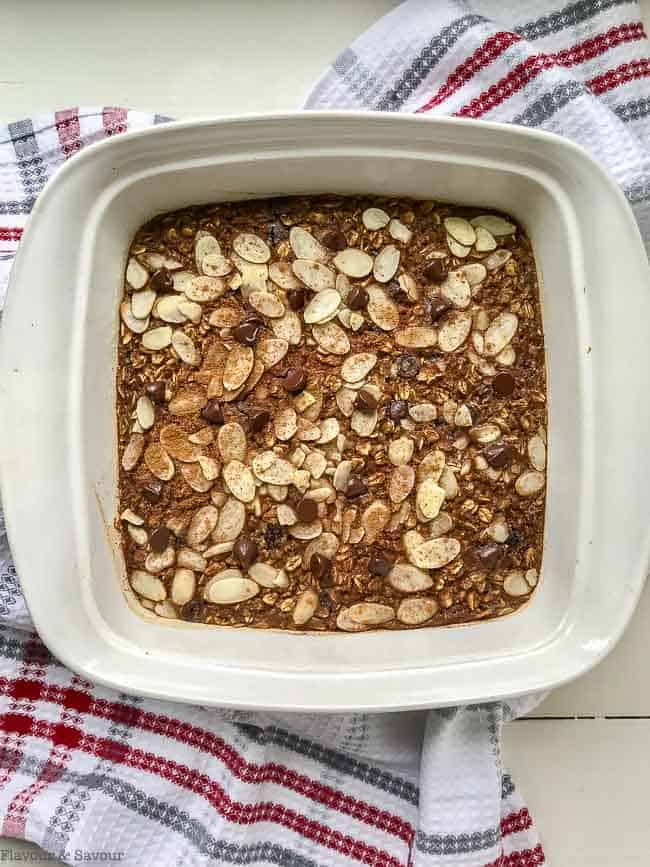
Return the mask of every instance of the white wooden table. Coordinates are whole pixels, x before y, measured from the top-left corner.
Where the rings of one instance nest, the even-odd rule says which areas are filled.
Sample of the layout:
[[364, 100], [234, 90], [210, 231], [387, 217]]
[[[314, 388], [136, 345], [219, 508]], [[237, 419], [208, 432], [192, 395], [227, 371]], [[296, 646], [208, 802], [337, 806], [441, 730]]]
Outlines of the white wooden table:
[[[178, 117], [295, 108], [328, 61], [377, 18], [397, 4], [397, 0], [276, 0], [272, 2], [199, 0], [186, 4], [173, 0], [134, 0], [128, 4], [58, 0], [54, 7], [48, 0], [2, 0], [0, 12], [0, 121], [15, 120], [37, 112], [81, 104], [121, 104]], [[648, 867], [650, 850], [647, 836], [648, 774], [650, 770], [650, 593], [647, 589], [630, 628], [614, 652], [601, 666], [575, 683], [554, 692], [532, 718], [509, 725], [505, 738], [505, 759], [537, 818], [552, 867]], [[18, 859], [22, 852], [37, 852], [29, 845], [0, 838], [0, 860]], [[156, 48], [170, 61], [166, 71], [159, 62], [152, 68], [151, 55]], [[650, 0], [642, 0], [646, 23], [650, 21]]]

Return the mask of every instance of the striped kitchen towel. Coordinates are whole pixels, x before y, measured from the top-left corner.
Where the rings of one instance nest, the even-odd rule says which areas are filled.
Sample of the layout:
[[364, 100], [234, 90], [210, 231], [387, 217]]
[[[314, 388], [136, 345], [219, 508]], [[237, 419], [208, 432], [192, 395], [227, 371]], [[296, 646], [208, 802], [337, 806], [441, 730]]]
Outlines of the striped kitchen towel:
[[[256, 715], [169, 704], [114, 693], [77, 677], [50, 656], [33, 631], [5, 541], [1, 541], [0, 574], [0, 833], [33, 840], [68, 863], [105, 857], [130, 865], [258, 864], [309, 867], [364, 864], [383, 867], [529, 867], [546, 863], [532, 820], [502, 766], [500, 748], [502, 723], [533, 708], [536, 699], [398, 715], [350, 716]], [[587, 146], [614, 174], [634, 206], [642, 228], [648, 228], [650, 181], [647, 153], [650, 61], [637, 3], [620, 0], [580, 0], [562, 8], [524, 0], [517, 3], [408, 0], [356, 41], [321, 79], [308, 99], [308, 107], [336, 107], [447, 113], [537, 125], [565, 134]], [[9, 267], [28, 214], [42, 186], [64, 160], [90, 141], [157, 122], [160, 118], [119, 108], [65, 110], [0, 127], [0, 298], [4, 296]]]

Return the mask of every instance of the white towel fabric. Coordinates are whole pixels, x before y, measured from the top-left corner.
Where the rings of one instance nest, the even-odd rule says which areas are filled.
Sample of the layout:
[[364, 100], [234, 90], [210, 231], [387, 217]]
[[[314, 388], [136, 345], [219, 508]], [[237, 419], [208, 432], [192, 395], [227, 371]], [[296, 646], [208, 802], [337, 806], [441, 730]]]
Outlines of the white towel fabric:
[[[261, 715], [218, 711], [139, 699], [98, 687], [69, 672], [49, 655], [33, 631], [2, 531], [0, 550], [0, 833], [29, 839], [71, 864], [107, 856], [126, 865], [284, 865], [290, 867], [363, 864], [390, 867], [527, 867], [546, 863], [535, 828], [502, 765], [500, 747], [502, 723], [531, 709], [538, 699], [399, 715], [352, 716]], [[648, 229], [650, 193], [648, 135], [650, 59], [637, 4], [626, 0], [580, 0], [560, 9], [525, 0], [516, 3], [409, 0], [360, 37], [321, 79], [308, 99], [307, 106], [449, 113], [536, 125], [566, 134], [588, 147], [612, 171], [632, 203], [643, 229]], [[9, 268], [28, 215], [43, 184], [67, 158], [91, 141], [165, 119], [111, 107], [65, 110], [0, 127], [0, 300], [4, 295]]]

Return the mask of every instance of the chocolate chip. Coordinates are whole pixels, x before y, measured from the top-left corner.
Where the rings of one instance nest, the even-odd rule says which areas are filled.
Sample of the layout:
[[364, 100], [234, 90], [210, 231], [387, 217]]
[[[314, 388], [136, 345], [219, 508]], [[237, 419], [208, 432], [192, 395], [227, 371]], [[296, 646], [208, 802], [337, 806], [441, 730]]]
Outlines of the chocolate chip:
[[345, 490], [345, 494], [348, 499], [353, 499], [364, 495], [369, 491], [363, 480], [356, 476], [352, 476], [349, 481]]
[[495, 569], [502, 555], [502, 550], [500, 546], [495, 543], [489, 543], [478, 547], [474, 551], [474, 558], [479, 566], [483, 567], [489, 570]]
[[143, 486], [141, 493], [144, 499], [153, 504], [156, 504], [160, 498], [162, 490], [162, 482], [157, 479], [152, 479]]
[[357, 311], [363, 309], [367, 306], [369, 298], [368, 293], [365, 288], [358, 286], [354, 286], [349, 292], [346, 301], [348, 308], [354, 311]]
[[378, 405], [378, 400], [372, 392], [365, 388], [363, 388], [358, 393], [355, 405], [356, 409], [366, 412], [374, 411]]
[[321, 580], [327, 576], [332, 566], [331, 560], [320, 554], [316, 553], [312, 555], [309, 563], [309, 567], [312, 574], [316, 579]]
[[307, 380], [304, 371], [293, 367], [287, 369], [282, 381], [284, 388], [289, 392], [293, 394], [299, 393], [305, 388]]
[[495, 394], [504, 397], [510, 396], [514, 392], [515, 384], [514, 376], [507, 372], [501, 372], [495, 376], [492, 382], [492, 387]]
[[444, 281], [448, 274], [448, 271], [439, 259], [434, 260], [424, 269], [423, 274], [424, 278], [430, 281], [437, 283]]
[[420, 364], [418, 360], [415, 356], [407, 354], [399, 356], [396, 362], [397, 375], [405, 379], [413, 379], [419, 372], [420, 368]]
[[263, 324], [258, 318], [246, 317], [239, 322], [232, 330], [233, 337], [241, 344], [248, 346], [253, 346], [256, 342]]
[[161, 553], [167, 548], [172, 538], [172, 533], [166, 526], [160, 526], [149, 535], [149, 543], [152, 550], [156, 553]]
[[265, 543], [269, 549], [273, 549], [279, 546], [283, 539], [284, 535], [282, 528], [278, 525], [270, 525], [265, 528], [264, 535]]
[[339, 251], [345, 249], [347, 246], [347, 241], [343, 232], [337, 229], [327, 229], [321, 234], [320, 241], [324, 246], [332, 250]]
[[427, 304], [428, 314], [431, 322], [434, 323], [438, 321], [450, 308], [450, 304], [446, 299], [439, 297], [430, 298]]
[[257, 560], [258, 554], [258, 546], [250, 536], [243, 535], [238, 538], [233, 547], [233, 555], [240, 565], [246, 570]]
[[218, 399], [211, 398], [201, 412], [201, 416], [207, 421], [212, 424], [224, 424], [224, 415], [222, 406]]
[[295, 290], [290, 290], [287, 295], [287, 299], [290, 307], [293, 311], [299, 311], [304, 308], [306, 301], [306, 293], [304, 289], [297, 289]]
[[498, 469], [502, 469], [508, 466], [513, 461], [515, 454], [513, 447], [507, 444], [497, 442], [489, 445], [483, 450], [483, 454], [488, 463], [493, 467]]
[[197, 600], [191, 600], [183, 605], [180, 610], [180, 615], [183, 620], [191, 622], [198, 622], [204, 619], [205, 613], [205, 607], [201, 601]]
[[515, 528], [510, 533], [508, 537], [505, 542], [506, 545], [510, 547], [517, 547], [523, 543], [523, 537], [519, 530]]
[[257, 410], [252, 413], [249, 419], [249, 428], [252, 433], [259, 433], [264, 429], [271, 419], [271, 415], [269, 411], [264, 409]]
[[408, 412], [408, 404], [406, 400], [393, 400], [388, 403], [387, 411], [388, 417], [395, 422], [399, 421], [407, 416]]
[[157, 292], [165, 292], [173, 289], [173, 280], [171, 274], [164, 267], [154, 272], [151, 276], [149, 282], [149, 288]]
[[268, 225], [268, 237], [270, 245], [276, 245], [289, 237], [289, 231], [281, 222], [274, 222]]
[[156, 381], [148, 384], [145, 387], [145, 393], [154, 403], [159, 404], [163, 403], [165, 401], [166, 385], [166, 381]]
[[318, 507], [316, 501], [310, 498], [304, 497], [297, 503], [295, 510], [299, 521], [305, 523], [310, 523], [318, 518]]
[[368, 569], [371, 574], [382, 577], [386, 577], [390, 572], [394, 564], [394, 560], [390, 556], [383, 552], [374, 552], [371, 556], [368, 563]]

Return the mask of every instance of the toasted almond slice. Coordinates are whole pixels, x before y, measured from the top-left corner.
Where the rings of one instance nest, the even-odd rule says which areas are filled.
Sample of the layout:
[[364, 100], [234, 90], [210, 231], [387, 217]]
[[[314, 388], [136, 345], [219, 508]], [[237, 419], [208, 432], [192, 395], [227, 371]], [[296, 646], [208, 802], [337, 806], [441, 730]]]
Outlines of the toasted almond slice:
[[127, 531], [131, 539], [133, 540], [135, 544], [141, 547], [146, 545], [148, 542], [148, 532], [142, 527], [135, 526], [131, 524], [127, 524]]
[[295, 625], [304, 625], [310, 620], [318, 608], [319, 602], [318, 593], [312, 589], [308, 589], [299, 594], [292, 614], [292, 618]]
[[243, 385], [253, 369], [254, 361], [254, 353], [251, 347], [238, 344], [231, 349], [227, 356], [223, 374], [223, 384], [226, 389], [233, 391]]
[[249, 577], [256, 581], [260, 585], [264, 587], [270, 588], [274, 587], [278, 572], [279, 571], [277, 567], [262, 561], [257, 561], [249, 568], [248, 573]]
[[217, 435], [217, 442], [220, 455], [224, 464], [234, 460], [240, 461], [244, 462], [246, 455], [246, 435], [242, 426], [236, 422], [230, 422], [221, 426]]
[[185, 568], [199, 573], [204, 571], [207, 567], [207, 560], [199, 553], [189, 548], [185, 547], [180, 549], [177, 554], [176, 562], [177, 568]]
[[395, 615], [393, 608], [385, 604], [369, 602], [362, 602], [352, 605], [348, 610], [348, 615], [352, 621], [359, 623], [365, 626], [377, 626], [388, 622], [394, 619]]
[[281, 458], [274, 451], [264, 451], [254, 457], [252, 463], [252, 469], [256, 476], [263, 482], [278, 485], [288, 485], [292, 483], [294, 476], [295, 468], [290, 462]]
[[120, 518], [130, 524], [134, 526], [142, 526], [144, 523], [144, 519], [138, 515], [129, 508], [127, 508], [121, 513]]
[[155, 408], [148, 396], [144, 395], [139, 397], [136, 406], [136, 415], [138, 423], [143, 431], [150, 429], [153, 425], [155, 421]]
[[194, 594], [196, 585], [195, 573], [190, 569], [181, 567], [176, 569], [172, 582], [171, 589], [171, 599], [177, 605], [183, 605], [191, 600]]
[[429, 521], [436, 517], [440, 511], [446, 495], [444, 489], [430, 478], [427, 478], [418, 485], [416, 497], [416, 505], [424, 520]]
[[319, 518], [309, 523], [297, 523], [291, 526], [288, 531], [293, 538], [303, 541], [313, 540], [322, 534], [322, 523]]
[[410, 494], [413, 489], [415, 482], [415, 470], [410, 466], [403, 465], [395, 467], [392, 472], [389, 481], [388, 490], [390, 501], [396, 504], [403, 502]]
[[413, 562], [418, 568], [427, 569], [436, 569], [441, 568], [456, 558], [460, 552], [461, 548], [460, 543], [455, 539], [448, 537], [440, 537], [423, 542], [413, 553]]
[[350, 350], [350, 343], [348, 338], [343, 329], [334, 322], [328, 322], [324, 324], [315, 324], [312, 329], [313, 336], [321, 349], [326, 352], [336, 355], [346, 355]]
[[170, 326], [161, 326], [145, 332], [142, 337], [142, 344], [145, 349], [156, 351], [163, 349], [170, 345], [172, 337], [172, 330]]
[[327, 460], [323, 454], [323, 453], [317, 450], [314, 450], [306, 456], [304, 463], [304, 468], [308, 470], [313, 479], [319, 479], [324, 473], [327, 467]]
[[487, 532], [490, 538], [499, 543], [504, 543], [510, 535], [510, 528], [503, 515], [497, 515], [487, 529]]
[[511, 259], [512, 255], [511, 251], [503, 249], [498, 249], [485, 258], [484, 263], [488, 272], [493, 272], [498, 270], [506, 264]]
[[135, 258], [131, 257], [128, 262], [126, 270], [126, 280], [130, 287], [135, 290], [143, 289], [147, 283], [149, 278], [149, 273]]
[[173, 331], [172, 340], [172, 346], [181, 360], [188, 365], [195, 366], [200, 363], [200, 355], [192, 339], [181, 330], [177, 329]]
[[465, 308], [469, 306], [471, 299], [471, 287], [463, 271], [459, 270], [450, 271], [441, 286], [441, 295], [455, 307], [460, 308]]
[[122, 455], [122, 467], [126, 472], [130, 472], [138, 463], [144, 451], [145, 440], [141, 433], [133, 433], [130, 438], [126, 446]]
[[181, 463], [180, 468], [181, 473], [188, 486], [194, 491], [201, 493], [207, 493], [213, 486], [214, 482], [206, 478], [198, 463]]
[[232, 271], [232, 264], [230, 260], [221, 254], [210, 253], [203, 256], [199, 268], [203, 275], [213, 277], [224, 277]]
[[395, 341], [398, 345], [406, 348], [417, 349], [431, 348], [436, 345], [437, 337], [437, 333], [435, 329], [427, 326], [410, 326], [401, 329], [395, 333]]
[[184, 289], [184, 293], [188, 299], [195, 302], [208, 303], [213, 302], [222, 296], [226, 290], [226, 285], [223, 279], [218, 277], [195, 276]]
[[510, 342], [514, 336], [517, 330], [519, 321], [517, 316], [510, 312], [503, 312], [496, 317], [491, 323], [485, 333], [485, 353], [489, 356], [494, 356], [501, 352]]
[[183, 267], [181, 262], [168, 256], [155, 252], [144, 253], [143, 258], [151, 269], [156, 270], [163, 269], [172, 270], [178, 270]]
[[496, 423], [485, 423], [471, 428], [469, 434], [472, 440], [482, 445], [486, 445], [496, 441], [502, 437], [502, 429]]
[[437, 409], [435, 405], [431, 403], [426, 402], [424, 403], [410, 405], [408, 410], [410, 418], [417, 423], [426, 423], [435, 420], [437, 416]]
[[277, 507], [276, 514], [279, 525], [284, 526], [291, 526], [297, 523], [297, 517], [294, 510], [290, 506], [285, 503], [280, 503]]
[[361, 623], [352, 619], [349, 615], [349, 609], [343, 607], [338, 614], [336, 624], [338, 629], [344, 631], [353, 633], [358, 632], [363, 632], [368, 628]]
[[151, 473], [159, 479], [163, 481], [168, 481], [173, 477], [175, 469], [173, 462], [164, 448], [158, 443], [149, 443], [144, 452], [144, 462]]
[[464, 246], [470, 247], [475, 243], [476, 237], [475, 231], [471, 223], [462, 218], [456, 217], [449, 217], [444, 220], [444, 227], [448, 234], [456, 241]]
[[469, 335], [472, 324], [472, 317], [470, 313], [463, 311], [457, 311], [449, 314], [446, 320], [439, 330], [438, 335], [438, 346], [444, 352], [452, 352], [458, 349], [465, 341]]
[[295, 469], [293, 476], [293, 485], [300, 493], [305, 494], [309, 488], [310, 482], [310, 475], [307, 470], [299, 469]]
[[199, 324], [203, 313], [203, 309], [199, 303], [180, 298], [178, 305], [178, 309], [181, 314], [195, 324]]
[[349, 388], [343, 387], [336, 392], [335, 399], [338, 407], [342, 414], [347, 417], [351, 417], [354, 411], [356, 396], [356, 392]]
[[439, 449], [435, 449], [424, 456], [419, 463], [417, 469], [417, 481], [422, 482], [428, 478], [432, 479], [434, 482], [438, 482], [445, 466], [446, 458], [445, 453]]
[[381, 249], [375, 258], [373, 269], [373, 275], [376, 280], [381, 283], [386, 283], [390, 281], [396, 273], [399, 266], [400, 256], [400, 250], [394, 245], [390, 244]]
[[392, 441], [389, 445], [387, 455], [390, 463], [396, 466], [400, 466], [408, 464], [413, 457], [415, 445], [414, 440], [407, 436], [402, 436]]
[[516, 226], [503, 218], [495, 215], [480, 215], [471, 220], [472, 227], [482, 227], [493, 235], [498, 237], [513, 234], [516, 230]]
[[207, 255], [221, 255], [221, 248], [219, 243], [215, 236], [204, 230], [200, 230], [196, 233], [194, 247], [195, 261], [198, 269], [201, 270], [202, 259]]
[[232, 258], [241, 278], [241, 283], [235, 279], [238, 275], [234, 275], [229, 282], [230, 288], [234, 289], [239, 288], [245, 300], [252, 291], [267, 291], [268, 269], [267, 264], [256, 264], [248, 261], [234, 253]]
[[328, 262], [328, 253], [321, 243], [309, 232], [299, 226], [295, 226], [290, 229], [289, 236], [289, 242], [297, 259], [304, 259], [322, 262]]
[[440, 512], [429, 524], [429, 538], [433, 539], [447, 534], [453, 528], [453, 520], [449, 514], [445, 512]]
[[226, 464], [223, 469], [223, 478], [230, 491], [236, 498], [245, 503], [252, 502], [255, 497], [255, 482], [252, 474], [249, 468], [239, 460], [233, 460]]
[[523, 497], [535, 496], [544, 488], [545, 480], [543, 473], [536, 471], [524, 471], [516, 480], [515, 485], [515, 489], [518, 494]]
[[385, 331], [391, 331], [398, 327], [400, 322], [399, 309], [395, 303], [378, 284], [371, 284], [367, 289], [369, 299], [367, 307], [367, 311], [368, 315], [375, 325]]
[[531, 588], [520, 570], [513, 570], [504, 578], [503, 587], [504, 591], [510, 596], [514, 597], [518, 597], [526, 595], [530, 592]]
[[277, 319], [271, 320], [271, 327], [276, 337], [285, 341], [290, 345], [294, 346], [300, 344], [302, 333], [302, 328], [301, 321], [297, 314], [291, 310], [286, 310], [283, 316]]
[[150, 314], [157, 297], [156, 292], [145, 289], [145, 290], [134, 292], [131, 297], [131, 310], [134, 316], [139, 319], [146, 319]]
[[296, 259], [292, 265], [293, 271], [295, 275], [304, 285], [317, 292], [335, 288], [335, 274], [330, 268], [320, 262], [308, 259]]
[[[209, 580], [204, 589], [204, 598], [212, 604], [221, 605], [233, 605], [249, 600], [259, 593], [260, 587], [256, 582], [251, 579], [242, 577], [222, 577], [219, 581], [219, 574]], [[238, 570], [226, 570], [233, 572]]]
[[365, 541], [369, 544], [373, 544], [381, 534], [388, 524], [391, 516], [390, 508], [383, 500], [376, 500], [369, 505], [362, 514], [361, 520], [361, 524], [365, 532]]
[[409, 243], [412, 238], [413, 233], [400, 221], [396, 219], [392, 219], [390, 222], [388, 227], [390, 236], [396, 240], [403, 243]]
[[131, 299], [123, 301], [120, 305], [120, 317], [129, 330], [134, 333], [140, 334], [146, 331], [149, 325], [149, 318], [141, 319], [136, 318], [133, 314], [131, 304]]
[[431, 577], [424, 571], [413, 565], [405, 563], [396, 563], [387, 577], [389, 582], [397, 591], [405, 593], [420, 592], [429, 589], [433, 584]]
[[475, 230], [476, 234], [475, 248], [477, 252], [489, 252], [495, 250], [497, 245], [495, 238], [484, 226], [477, 226]]
[[220, 467], [217, 461], [213, 458], [201, 455], [198, 458], [198, 462], [205, 479], [212, 482], [218, 478], [220, 471]]
[[270, 292], [251, 292], [248, 299], [249, 305], [264, 316], [271, 318], [279, 318], [285, 313], [285, 306], [279, 298]]
[[470, 263], [461, 266], [456, 273], [462, 273], [471, 288], [478, 286], [487, 277], [487, 268], [481, 263]]
[[349, 383], [354, 383], [366, 378], [369, 372], [373, 369], [377, 362], [377, 356], [373, 353], [363, 352], [351, 355], [346, 359], [341, 368], [341, 375], [344, 380]]
[[219, 510], [214, 506], [209, 504], [198, 509], [193, 516], [190, 522], [186, 535], [186, 541], [189, 546], [193, 548], [205, 541], [214, 530], [217, 524], [219, 516]]
[[369, 437], [374, 433], [378, 419], [378, 414], [377, 410], [369, 412], [361, 411], [355, 409], [352, 415], [350, 425], [351, 429], [360, 436], [365, 437]]
[[515, 363], [516, 358], [516, 354], [512, 346], [509, 344], [495, 357], [495, 361], [499, 364], [503, 366], [510, 366]]
[[540, 472], [544, 471], [546, 464], [546, 447], [544, 442], [539, 435], [535, 435], [529, 440], [527, 449], [530, 462], [533, 468]]
[[362, 278], [370, 274], [373, 268], [373, 258], [367, 253], [357, 248], [346, 248], [335, 256], [333, 263], [337, 269], [349, 277], [356, 278]]
[[168, 408], [169, 412], [174, 415], [190, 415], [198, 412], [205, 407], [207, 400], [206, 394], [200, 387], [192, 385], [187, 387], [180, 391], [169, 401]]
[[183, 271], [177, 271], [172, 274], [172, 278], [174, 291], [181, 293], [184, 293], [186, 288], [189, 286], [196, 275], [189, 271]]
[[134, 591], [146, 599], [157, 602], [166, 599], [167, 594], [165, 586], [162, 580], [147, 572], [142, 570], [136, 570], [131, 573], [130, 580], [131, 585]]
[[298, 429], [296, 411], [291, 407], [285, 407], [275, 414], [273, 421], [274, 431], [277, 438], [281, 441], [288, 441], [295, 435]]
[[430, 597], [405, 598], [400, 604], [397, 610], [397, 619], [404, 624], [414, 626], [422, 624], [429, 620], [437, 613], [439, 606], [436, 600]]
[[339, 463], [333, 476], [333, 484], [336, 490], [340, 492], [345, 492], [347, 488], [353, 467], [353, 462], [350, 460], [344, 460]]
[[[314, 400], [302, 411], [304, 418], [312, 422], [317, 420], [320, 416], [323, 404], [323, 391], [317, 386], [315, 385], [310, 387], [309, 393]], [[297, 401], [295, 401], [296, 407], [298, 410]], [[306, 391], [302, 393], [306, 395]]]
[[371, 231], [375, 231], [385, 227], [389, 223], [390, 217], [384, 210], [376, 207], [370, 207], [365, 210], [362, 215], [362, 222], [367, 229]]
[[334, 417], [330, 417], [323, 420], [320, 424], [320, 438], [316, 441], [320, 444], [326, 444], [336, 439], [340, 431], [340, 426], [338, 420]]
[[334, 289], [327, 289], [317, 293], [308, 304], [304, 311], [303, 316], [304, 322], [310, 324], [323, 322], [336, 313], [340, 305], [341, 301], [339, 293]]
[[447, 235], [447, 243], [452, 254], [458, 258], [464, 258], [468, 256], [471, 250], [471, 246], [465, 246], [456, 241], [451, 235]]
[[208, 426], [206, 426], [191, 434], [188, 437], [189, 442], [199, 445], [203, 445], [203, 446], [211, 444], [214, 440], [214, 434], [212, 428]]
[[186, 432], [178, 425], [172, 423], [164, 426], [160, 430], [160, 443], [170, 456], [183, 462], [196, 462], [201, 454], [201, 448], [199, 445], [190, 443]]
[[244, 504], [233, 497], [228, 497], [219, 514], [217, 524], [211, 536], [215, 542], [232, 541], [236, 539], [242, 532], [245, 526], [246, 512]]
[[319, 440], [321, 433], [319, 425], [306, 418], [302, 417], [298, 418], [298, 430], [297, 437], [302, 442], [315, 442]]
[[208, 321], [210, 325], [219, 328], [231, 328], [235, 326], [239, 323], [241, 316], [240, 311], [231, 307], [220, 307], [211, 313]]
[[304, 549], [302, 562], [303, 568], [308, 569], [312, 558], [314, 554], [318, 554], [330, 560], [334, 559], [339, 547], [339, 540], [332, 532], [323, 532], [319, 537], [311, 541]]
[[444, 466], [439, 479], [439, 484], [445, 492], [446, 499], [452, 499], [456, 497], [460, 491], [454, 471], [448, 466]]
[[271, 252], [265, 241], [257, 235], [250, 233], [241, 233], [234, 238], [232, 244], [233, 248], [237, 254], [247, 261], [256, 264], [262, 264], [267, 263], [271, 256]]
[[295, 275], [290, 264], [283, 261], [271, 263], [268, 267], [269, 279], [278, 286], [283, 289], [288, 290], [300, 288], [301, 284]]
[[153, 311], [154, 316], [166, 322], [175, 324], [184, 323], [187, 319], [186, 315], [180, 310], [180, 305], [183, 300], [183, 295], [178, 295], [171, 294], [164, 295], [156, 301]]

